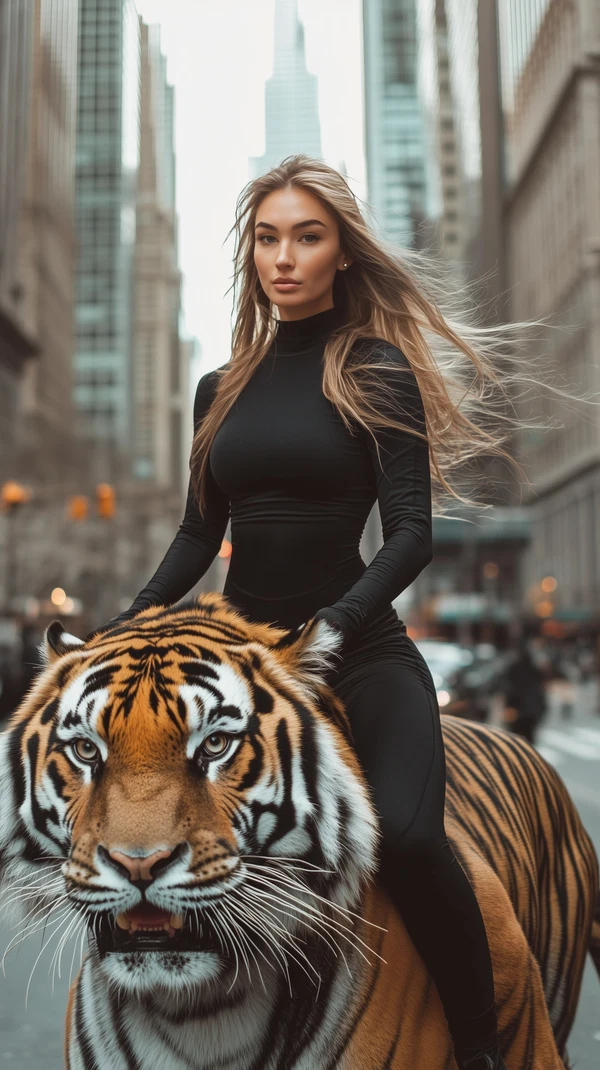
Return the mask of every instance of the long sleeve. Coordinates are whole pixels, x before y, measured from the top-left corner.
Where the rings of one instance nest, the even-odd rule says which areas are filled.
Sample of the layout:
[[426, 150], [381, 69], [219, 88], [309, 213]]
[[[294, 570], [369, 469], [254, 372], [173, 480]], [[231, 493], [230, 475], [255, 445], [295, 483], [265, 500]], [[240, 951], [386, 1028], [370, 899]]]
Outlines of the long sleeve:
[[[429, 447], [426, 442], [404, 431], [384, 428], [375, 432], [381, 455], [381, 466], [372, 438], [368, 436], [376, 482], [384, 544], [363, 574], [341, 599], [317, 612], [316, 618], [328, 620], [342, 631], [345, 640], [355, 637], [366, 624], [385, 610], [386, 606], [411, 584], [432, 558], [432, 516]], [[383, 403], [386, 414], [423, 433], [426, 426], [422, 397], [414, 374], [407, 359], [400, 350], [389, 344], [376, 353], [381, 363], [401, 364], [406, 370], [406, 375], [379, 370], [385, 391]]]
[[[209, 465], [207, 469], [206, 504], [204, 516], [200, 516], [190, 477], [184, 516], [173, 541], [153, 576], [138, 595], [125, 615], [130, 616], [151, 605], [161, 604], [170, 605], [182, 598], [202, 577], [212, 563], [220, 548], [229, 517], [229, 500], [216, 484]], [[194, 402], [194, 434], [197, 431], [213, 400], [218, 379], [213, 371], [199, 379]]]

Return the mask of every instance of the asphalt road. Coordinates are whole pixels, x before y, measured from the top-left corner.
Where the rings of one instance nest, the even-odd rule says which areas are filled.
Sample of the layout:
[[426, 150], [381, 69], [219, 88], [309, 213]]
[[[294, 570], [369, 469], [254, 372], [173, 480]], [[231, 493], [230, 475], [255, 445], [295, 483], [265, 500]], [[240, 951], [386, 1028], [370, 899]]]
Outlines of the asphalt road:
[[[25, 995], [30, 975], [42, 945], [39, 937], [33, 936], [7, 957], [4, 978], [0, 973], [0, 1067], [13, 1066], [23, 1070], [63, 1070], [62, 1042], [72, 943], [63, 957], [61, 978], [56, 977], [53, 995], [49, 970], [56, 941], [52, 941], [37, 963], [31, 982], [27, 1009], [25, 1005]], [[593, 688], [579, 689], [576, 697], [573, 717], [565, 720], [563, 706], [569, 696], [556, 690], [552, 693], [550, 714], [539, 735], [539, 748], [562, 775], [577, 805], [583, 821], [600, 853], [600, 718]], [[600, 983], [589, 963], [586, 971], [579, 1009], [569, 1048], [574, 1070], [593, 1070], [600, 1065]], [[0, 956], [13, 935], [2, 922], [0, 913]]]

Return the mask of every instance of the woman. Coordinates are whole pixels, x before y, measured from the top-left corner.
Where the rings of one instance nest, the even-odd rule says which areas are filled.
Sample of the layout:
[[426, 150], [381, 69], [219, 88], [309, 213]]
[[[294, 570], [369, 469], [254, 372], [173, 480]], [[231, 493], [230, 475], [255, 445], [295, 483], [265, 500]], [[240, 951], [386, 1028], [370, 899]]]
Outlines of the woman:
[[[469, 1070], [505, 1068], [499, 1051], [492, 971], [485, 929], [475, 895], [446, 838], [444, 828], [445, 765], [436, 693], [428, 667], [390, 605], [431, 560], [431, 472], [438, 486], [457, 495], [443, 471], [484, 451], [503, 455], [499, 440], [468, 417], [457, 401], [470, 390], [456, 354], [487, 389], [495, 377], [482, 345], [477, 349], [455, 333], [405, 265], [409, 257], [373, 237], [344, 178], [320, 161], [297, 155], [246, 187], [237, 214], [236, 278], [242, 279], [231, 361], [201, 379], [196, 392], [190, 486], [184, 520], [160, 567], [129, 609], [108, 624], [126, 619], [152, 604], [171, 604], [183, 597], [205, 573], [218, 552], [231, 513], [233, 550], [224, 593], [248, 618], [294, 629], [312, 617], [325, 619], [343, 634], [342, 659], [330, 682], [346, 705], [360, 761], [371, 784], [383, 831], [381, 876], [437, 985], [447, 1017], [459, 1066]], [[385, 543], [368, 568], [358, 553], [365, 520], [378, 499]], [[442, 372], [424, 332], [435, 334], [454, 349], [457, 373]]]

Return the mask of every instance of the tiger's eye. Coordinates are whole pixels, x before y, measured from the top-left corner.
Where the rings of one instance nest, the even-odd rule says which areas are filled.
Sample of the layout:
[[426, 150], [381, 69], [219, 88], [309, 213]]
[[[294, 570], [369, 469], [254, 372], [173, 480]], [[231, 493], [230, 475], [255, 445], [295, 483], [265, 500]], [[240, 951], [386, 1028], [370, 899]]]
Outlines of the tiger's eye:
[[202, 749], [207, 757], [214, 757], [222, 755], [230, 744], [230, 738], [224, 733], [213, 733], [205, 739], [202, 745]]
[[77, 758], [82, 761], [88, 763], [93, 763], [99, 758], [99, 749], [93, 742], [86, 738], [80, 738], [73, 741], [72, 746], [74, 752]]

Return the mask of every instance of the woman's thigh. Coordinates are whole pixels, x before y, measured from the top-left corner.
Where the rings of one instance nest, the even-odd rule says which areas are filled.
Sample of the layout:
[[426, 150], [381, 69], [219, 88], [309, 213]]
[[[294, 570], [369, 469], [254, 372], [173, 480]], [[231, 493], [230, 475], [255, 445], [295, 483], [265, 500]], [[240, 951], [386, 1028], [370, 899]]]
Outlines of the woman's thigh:
[[356, 752], [372, 791], [372, 797], [381, 819], [384, 838], [408, 845], [436, 839], [443, 835], [443, 823], [445, 792], [445, 762], [438, 703], [431, 677], [424, 663], [409, 664], [399, 658], [379, 661], [341, 676], [332, 686], [344, 703], [351, 725]]

